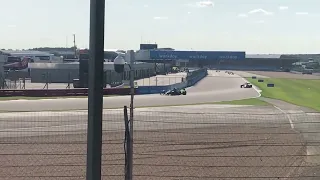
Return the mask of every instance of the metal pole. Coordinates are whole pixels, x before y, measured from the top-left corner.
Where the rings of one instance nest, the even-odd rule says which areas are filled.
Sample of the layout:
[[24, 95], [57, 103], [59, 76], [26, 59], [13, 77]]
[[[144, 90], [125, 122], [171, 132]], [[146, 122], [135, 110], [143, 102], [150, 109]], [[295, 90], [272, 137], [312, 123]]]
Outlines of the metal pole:
[[104, 42], [105, 4], [105, 0], [90, 0], [90, 37], [89, 50], [90, 54], [89, 63], [88, 96], [88, 118], [87, 151], [87, 159], [86, 180], [101, 180], [101, 167], [102, 145], [102, 124], [103, 102], [103, 81], [104, 47]]
[[129, 174], [128, 173], [128, 172], [130, 168], [128, 164], [128, 148], [130, 145], [130, 132], [128, 116], [127, 107], [128, 106], [124, 106], [124, 113], [125, 129], [125, 180], [132, 180], [129, 178], [131, 178]]
[[128, 149], [128, 167], [129, 165], [128, 172], [128, 176], [129, 180], [132, 180], [133, 176], [133, 112], [134, 106], [133, 108], [134, 94], [134, 82], [135, 70], [134, 68], [135, 54], [133, 50], [130, 50], [126, 53], [129, 53], [130, 61], [130, 93], [131, 97], [130, 104], [130, 137], [129, 141], [130, 141]]
[[156, 85], [157, 87], [158, 80], [156, 75], [155, 82], [156, 80]]

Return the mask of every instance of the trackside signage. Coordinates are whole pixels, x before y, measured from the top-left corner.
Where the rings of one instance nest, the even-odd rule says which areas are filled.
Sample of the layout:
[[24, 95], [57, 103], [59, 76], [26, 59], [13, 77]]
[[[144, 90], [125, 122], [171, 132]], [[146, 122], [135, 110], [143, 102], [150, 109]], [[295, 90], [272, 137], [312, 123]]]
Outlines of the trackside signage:
[[155, 50], [151, 50], [150, 53], [150, 59], [159, 60], [175, 60], [179, 59], [196, 60], [244, 60], [245, 58], [245, 52], [229, 51], [171, 51]]

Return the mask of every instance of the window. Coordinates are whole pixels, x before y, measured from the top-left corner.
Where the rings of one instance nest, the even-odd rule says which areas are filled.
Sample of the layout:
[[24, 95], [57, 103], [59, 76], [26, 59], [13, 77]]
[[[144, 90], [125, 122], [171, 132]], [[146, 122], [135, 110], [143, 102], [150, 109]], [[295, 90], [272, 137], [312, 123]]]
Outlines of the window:
[[10, 56], [9, 56], [7, 60], [8, 63], [21, 62], [21, 58], [20, 57]]
[[49, 61], [50, 60], [50, 56], [35, 56], [35, 57], [40, 59], [38, 60]]

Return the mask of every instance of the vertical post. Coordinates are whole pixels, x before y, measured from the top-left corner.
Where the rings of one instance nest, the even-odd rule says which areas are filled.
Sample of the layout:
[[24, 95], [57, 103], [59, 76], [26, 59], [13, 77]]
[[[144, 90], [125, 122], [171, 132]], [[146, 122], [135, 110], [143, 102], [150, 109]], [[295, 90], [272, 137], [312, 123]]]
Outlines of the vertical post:
[[126, 53], [129, 53], [130, 61], [130, 93], [131, 97], [130, 104], [130, 137], [129, 141], [130, 141], [128, 149], [128, 167], [129, 165], [128, 172], [128, 179], [130, 180], [134, 179], [132, 178], [133, 176], [133, 112], [134, 106], [133, 108], [134, 95], [135, 91], [134, 90], [135, 69], [134, 68], [135, 54], [133, 50], [130, 50]]
[[25, 85], [26, 81], [25, 83], [25, 76], [23, 79], [23, 88], [21, 89], [25, 89]]
[[155, 79], [156, 83], [156, 87], [157, 86], [158, 80], [156, 75]]
[[101, 180], [101, 167], [102, 145], [102, 124], [103, 102], [103, 76], [104, 46], [104, 42], [105, 4], [105, 0], [90, 0], [90, 33], [89, 52], [90, 56], [89, 61], [89, 76], [88, 99], [88, 118], [87, 151], [87, 159], [86, 180]]
[[77, 51], [76, 40], [76, 36], [77, 35], [73, 34], [73, 40], [74, 54], [75, 59], [77, 56]]
[[128, 116], [127, 110], [127, 106], [124, 106], [124, 113], [125, 129], [125, 180], [130, 180], [130, 174], [128, 174], [130, 168], [128, 162], [128, 148], [130, 145], [130, 132]]
[[47, 71], [46, 76], [46, 89], [48, 90], [49, 77], [49, 73]]

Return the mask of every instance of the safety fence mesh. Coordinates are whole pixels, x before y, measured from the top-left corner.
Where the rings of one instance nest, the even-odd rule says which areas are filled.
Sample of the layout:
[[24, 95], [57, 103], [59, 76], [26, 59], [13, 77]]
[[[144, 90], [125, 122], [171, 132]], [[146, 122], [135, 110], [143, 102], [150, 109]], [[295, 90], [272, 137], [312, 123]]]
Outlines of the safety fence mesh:
[[[133, 168], [134, 178], [138, 180], [183, 179], [311, 179], [320, 179], [320, 145], [320, 115], [316, 113], [292, 112], [285, 114], [271, 107], [259, 108], [251, 108], [249, 112], [235, 107], [232, 111], [223, 108], [194, 110], [186, 108], [169, 108], [150, 109], [146, 108], [135, 109], [134, 116], [134, 164]], [[87, 124], [87, 111], [76, 111], [74, 112], [41, 112], [1, 113], [0, 118], [0, 179], [17, 180], [33, 180], [37, 179], [72, 180], [85, 179], [86, 162]], [[124, 180], [124, 119], [123, 110], [104, 110], [103, 123], [102, 179]]]

